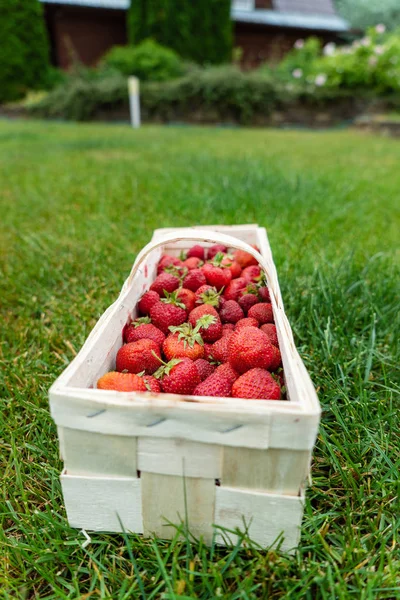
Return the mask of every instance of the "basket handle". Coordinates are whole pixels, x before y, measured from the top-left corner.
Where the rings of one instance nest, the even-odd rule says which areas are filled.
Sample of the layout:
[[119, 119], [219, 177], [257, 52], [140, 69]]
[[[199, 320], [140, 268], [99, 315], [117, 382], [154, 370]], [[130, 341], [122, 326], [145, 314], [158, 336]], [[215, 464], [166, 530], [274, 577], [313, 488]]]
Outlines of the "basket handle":
[[216, 243], [220, 243], [228, 247], [243, 250], [253, 256], [262, 267], [265, 272], [267, 277], [268, 285], [274, 296], [275, 303], [278, 307], [278, 297], [276, 293], [276, 287], [275, 280], [270, 270], [268, 263], [260, 253], [247, 243], [239, 239], [223, 233], [208, 230], [192, 229], [188, 229], [173, 233], [168, 233], [155, 239], [150, 241], [139, 253], [133, 266], [131, 272], [124, 285], [124, 290], [132, 285], [134, 277], [139, 270], [141, 265], [148, 255], [155, 249], [165, 245], [183, 240]]

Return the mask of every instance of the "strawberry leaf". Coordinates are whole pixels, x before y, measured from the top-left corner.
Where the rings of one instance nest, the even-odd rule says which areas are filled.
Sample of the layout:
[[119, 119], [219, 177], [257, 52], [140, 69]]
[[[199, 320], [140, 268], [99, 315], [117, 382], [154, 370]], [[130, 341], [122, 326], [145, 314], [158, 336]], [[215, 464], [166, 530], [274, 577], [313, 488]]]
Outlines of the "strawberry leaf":
[[130, 324], [132, 325], [136, 328], [137, 327], [140, 325], [145, 324], [150, 324], [151, 322], [151, 318], [147, 316], [143, 317], [141, 317], [136, 319]]

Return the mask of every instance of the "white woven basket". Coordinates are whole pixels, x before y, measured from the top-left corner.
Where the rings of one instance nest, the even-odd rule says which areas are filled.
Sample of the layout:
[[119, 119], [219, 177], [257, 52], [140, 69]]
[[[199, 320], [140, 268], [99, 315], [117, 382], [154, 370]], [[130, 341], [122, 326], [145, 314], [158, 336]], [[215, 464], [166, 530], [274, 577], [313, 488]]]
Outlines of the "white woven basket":
[[[276, 271], [265, 230], [255, 225], [244, 225], [155, 231], [152, 241], [140, 252], [116, 302], [107, 309], [90, 334], [78, 355], [52, 386], [49, 393], [51, 413], [57, 426], [64, 467], [61, 479], [67, 515], [71, 525], [88, 530], [121, 531], [121, 522], [126, 530], [168, 538], [176, 534], [171, 524], [187, 519], [191, 532], [209, 542], [215, 534], [218, 542], [224, 543], [226, 536], [219, 533], [218, 526], [232, 530], [248, 525], [250, 536], [263, 545], [270, 545], [283, 533], [283, 549], [290, 550], [298, 545], [304, 498], [304, 487], [308, 474], [320, 416], [320, 408], [314, 388], [294, 344], [291, 328], [285, 315]], [[209, 245], [219, 243], [251, 253], [265, 270], [275, 317], [289, 401], [265, 401], [155, 394], [125, 393], [93, 389], [99, 376], [115, 367], [115, 356], [122, 343], [121, 331], [128, 319], [136, 316], [135, 309], [138, 300], [154, 279], [159, 258], [165, 252], [178, 254], [182, 249], [189, 248], [195, 241]], [[248, 245], [257, 244], [260, 254]]]

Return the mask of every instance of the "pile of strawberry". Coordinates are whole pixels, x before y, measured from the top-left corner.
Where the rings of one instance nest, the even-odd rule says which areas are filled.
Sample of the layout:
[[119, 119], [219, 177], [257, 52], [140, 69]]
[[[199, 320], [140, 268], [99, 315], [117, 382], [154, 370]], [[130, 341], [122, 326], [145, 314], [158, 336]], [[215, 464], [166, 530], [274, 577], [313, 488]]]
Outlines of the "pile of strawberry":
[[107, 373], [97, 381], [97, 388], [122, 391], [148, 391], [200, 396], [213, 396], [255, 399], [281, 399], [283, 382], [280, 352], [270, 297], [263, 272], [253, 256], [241, 250], [228, 253], [227, 247], [217, 244], [207, 250], [198, 244], [179, 258], [165, 254], [159, 261], [156, 279], [138, 302], [139, 317], [125, 326], [122, 333], [124, 343], [116, 355], [116, 371]]

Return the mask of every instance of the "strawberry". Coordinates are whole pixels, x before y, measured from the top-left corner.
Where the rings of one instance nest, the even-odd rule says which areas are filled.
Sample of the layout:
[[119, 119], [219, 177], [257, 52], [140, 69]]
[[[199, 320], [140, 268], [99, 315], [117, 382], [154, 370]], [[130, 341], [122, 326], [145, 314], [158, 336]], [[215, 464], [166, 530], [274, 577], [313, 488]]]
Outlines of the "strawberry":
[[235, 326], [235, 330], [239, 329], [242, 327], [248, 327], [250, 326], [259, 328], [259, 324], [257, 320], [253, 318], [249, 317], [247, 318], [243, 318], [238, 321], [237, 322]]
[[179, 287], [180, 283], [179, 278], [172, 274], [165, 271], [159, 274], [151, 285], [150, 290], [158, 293], [160, 297], [165, 296], [165, 292], [171, 293]]
[[199, 373], [201, 381], [205, 380], [210, 375], [215, 371], [216, 367], [206, 360], [202, 358], [200, 358], [196, 360], [195, 359], [194, 363]]
[[206, 278], [204, 274], [202, 269], [195, 268], [191, 270], [186, 276], [183, 280], [182, 286], [194, 292], [196, 292], [199, 288], [207, 283]]
[[208, 360], [206, 361], [210, 361], [214, 360], [212, 354], [212, 349], [213, 345], [208, 343], [204, 343], [204, 359]]
[[232, 323], [226, 323], [222, 325], [222, 335], [225, 335], [226, 333], [227, 332], [231, 332], [235, 329], [235, 325]]
[[124, 343], [130, 343], [136, 341], [140, 339], [150, 339], [157, 343], [160, 347], [165, 339], [164, 333], [152, 324], [149, 317], [142, 317], [134, 321], [124, 329]]
[[200, 334], [205, 342], [214, 342], [222, 336], [222, 326], [219, 315], [215, 309], [211, 306], [204, 304], [193, 309], [190, 313], [188, 319], [190, 324], [195, 327], [199, 319], [206, 315], [210, 315], [215, 318], [215, 322], [209, 325], [206, 329], [202, 327], [200, 330]]
[[256, 367], [268, 369], [273, 361], [275, 355], [273, 348], [274, 348], [266, 334], [256, 327], [243, 327], [234, 331], [230, 337], [228, 343], [229, 362], [234, 369], [240, 373], [243, 373]]
[[194, 293], [190, 290], [185, 288], [178, 288], [177, 295], [177, 297], [181, 303], [185, 305], [186, 311], [189, 313], [195, 306], [196, 297]]
[[161, 299], [158, 293], [154, 291], [146, 291], [139, 301], [138, 306], [139, 313], [143, 315], [149, 315], [151, 307]]
[[211, 353], [214, 360], [221, 363], [226, 363], [229, 359], [229, 341], [234, 332], [226, 332], [223, 336], [212, 345]]
[[243, 269], [242, 274], [241, 276], [246, 279], [249, 283], [252, 282], [257, 282], [259, 279], [261, 275], [261, 270], [259, 266], [257, 265], [251, 265]]
[[245, 279], [241, 277], [233, 280], [227, 285], [224, 291], [223, 296], [226, 300], [238, 300], [242, 293], [246, 288], [247, 283]]
[[270, 371], [276, 371], [282, 364], [281, 354], [279, 348], [273, 345], [274, 353], [274, 357], [272, 362], [269, 368]]
[[235, 261], [234, 261], [232, 257], [228, 255], [227, 255], [222, 259], [221, 264], [221, 266], [226, 267], [230, 269], [232, 275], [232, 279], [237, 278], [241, 275], [242, 269], [240, 265]]
[[236, 323], [240, 320], [244, 318], [244, 313], [240, 306], [236, 301], [232, 300], [228, 300], [221, 309], [219, 314], [220, 316], [221, 322], [226, 323]]
[[243, 269], [251, 265], [257, 265], [258, 263], [256, 259], [250, 254], [242, 250], [236, 250], [233, 254], [233, 258], [242, 268]]
[[216, 368], [215, 372], [220, 374], [224, 376], [233, 384], [235, 380], [239, 377], [239, 374], [233, 369], [229, 363], [223, 363]]
[[176, 327], [169, 327], [171, 333], [166, 339], [163, 344], [163, 351], [167, 359], [170, 360], [173, 358], [189, 358], [195, 360], [204, 356], [204, 343], [202, 337], [199, 332], [206, 329], [216, 321], [216, 317], [209, 314], [199, 318], [194, 328], [189, 322]]
[[231, 392], [232, 384], [228, 378], [221, 374], [213, 373], [196, 387], [192, 395], [202, 396], [223, 397], [227, 397], [231, 396]]
[[228, 268], [216, 266], [216, 265], [211, 263], [207, 263], [201, 268], [208, 284], [215, 287], [218, 290], [228, 285], [232, 278], [231, 272]]
[[242, 375], [235, 381], [232, 387], [232, 396], [237, 398], [254, 399], [274, 399], [279, 400], [281, 397], [281, 391], [278, 384], [269, 372], [261, 368], [253, 368]]
[[160, 380], [162, 391], [166, 393], [182, 394], [191, 395], [196, 387], [200, 382], [200, 376], [197, 368], [192, 360], [185, 358], [183, 359], [172, 359], [169, 363], [165, 363], [158, 369], [154, 375], [156, 378]]
[[165, 268], [173, 266], [182, 266], [182, 261], [177, 257], [172, 256], [168, 255], [163, 255], [160, 260], [157, 267], [157, 274], [159, 274], [164, 271]]
[[252, 317], [258, 320], [260, 324], [273, 323], [274, 321], [272, 306], [272, 304], [268, 303], [259, 303], [254, 305], [249, 309], [248, 314], [249, 317]]
[[153, 305], [150, 311], [150, 315], [152, 323], [165, 334], [168, 335], [170, 326], [176, 326], [180, 325], [186, 321], [187, 315], [184, 304], [180, 302], [176, 295], [176, 292], [172, 292], [167, 298], [160, 299], [162, 300]]
[[218, 308], [221, 303], [221, 291], [218, 292], [216, 288], [207, 284], [202, 286], [197, 290], [195, 294], [196, 298], [196, 304], [207, 304], [214, 307]]
[[140, 339], [137, 341], [126, 344], [119, 349], [116, 356], [116, 370], [121, 372], [126, 370], [131, 373], [139, 373], [144, 371], [147, 374], [151, 374], [159, 368], [161, 360], [160, 348], [158, 344], [152, 340], [148, 339]]
[[239, 297], [238, 302], [245, 314], [247, 314], [249, 309], [254, 305], [260, 302], [257, 296], [252, 293], [245, 293], [243, 296]]
[[258, 288], [258, 293], [261, 299], [261, 301], [269, 303], [270, 302], [271, 302], [269, 289], [266, 286], [262, 286]]
[[210, 260], [214, 258], [218, 253], [226, 253], [227, 251], [227, 247], [223, 245], [219, 244], [216, 244], [208, 248], [207, 255], [207, 259]]
[[268, 324], [264, 324], [259, 328], [263, 331], [269, 336], [271, 342], [274, 346], [279, 347], [279, 343], [277, 333], [276, 327], [275, 325], [271, 323], [266, 323]]
[[204, 261], [205, 259], [205, 250], [202, 246], [198, 245], [194, 245], [193, 247], [188, 250], [186, 257], [188, 258], [195, 257], [200, 259]]
[[197, 257], [191, 257], [182, 262], [182, 266], [186, 267], [189, 271], [196, 268], [200, 268], [204, 263], [204, 261]]
[[97, 389], [113, 390], [126, 392], [135, 391], [143, 391], [141, 392], [149, 391], [159, 393], [161, 389], [159, 384], [155, 378], [151, 376], [141, 376], [131, 373], [121, 373], [113, 371], [115, 372], [108, 372], [99, 379], [97, 383]]

